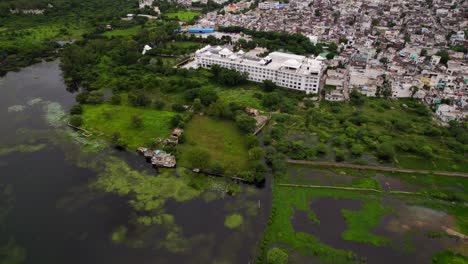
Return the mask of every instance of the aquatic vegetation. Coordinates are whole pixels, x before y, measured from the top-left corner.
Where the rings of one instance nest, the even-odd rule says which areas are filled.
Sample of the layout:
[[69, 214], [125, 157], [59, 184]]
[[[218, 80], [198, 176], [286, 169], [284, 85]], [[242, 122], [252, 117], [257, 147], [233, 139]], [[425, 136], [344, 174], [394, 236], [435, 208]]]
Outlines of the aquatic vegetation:
[[374, 199], [376, 200], [365, 200], [362, 209], [358, 211], [343, 210], [341, 211], [346, 220], [348, 225], [348, 229], [342, 234], [343, 239], [353, 241], [371, 243], [376, 246], [384, 245], [389, 243], [389, 239], [369, 233], [372, 229], [377, 227], [380, 222], [381, 218], [387, 213], [391, 212], [391, 208], [387, 207], [383, 207], [380, 200]]
[[224, 225], [229, 228], [232, 229], [239, 227], [243, 222], [243, 218], [242, 215], [238, 214], [232, 214], [228, 216], [227, 216], [225, 220]]
[[115, 158], [110, 158], [104, 163], [105, 169], [99, 176], [97, 180], [93, 185], [94, 187], [122, 195], [131, 195], [130, 203], [133, 208], [144, 211], [150, 211], [161, 208], [167, 199], [173, 199], [179, 202], [190, 200], [200, 195], [201, 191], [188, 186], [186, 181], [182, 178], [172, 177], [164, 172], [156, 177], [140, 171], [133, 170], [127, 165], [125, 161]]
[[449, 251], [446, 251], [438, 253], [433, 257], [432, 262], [434, 264], [464, 264], [468, 263], [468, 257], [460, 254]]
[[82, 150], [88, 152], [98, 152], [103, 150], [108, 146], [107, 143], [100, 139], [95, 137], [85, 137], [78, 132], [70, 129], [67, 129], [64, 133], [68, 138], [75, 142], [79, 144], [83, 147]]
[[175, 230], [168, 232], [164, 240], [159, 243], [159, 246], [162, 247], [166, 248], [169, 252], [175, 253], [179, 253], [187, 251], [190, 247], [191, 244], [190, 241], [182, 236], [180, 228], [175, 229]]
[[60, 103], [54, 102], [47, 102], [45, 105], [45, 116], [47, 121], [51, 126], [55, 127], [59, 127], [65, 125], [67, 121], [67, 115]]
[[5, 155], [7, 155], [16, 152], [28, 153], [35, 152], [39, 151], [45, 148], [47, 146], [44, 144], [39, 144], [37, 145], [19, 145], [11, 147], [6, 147], [0, 148], [0, 156]]
[[9, 107], [8, 108], [8, 112], [19, 112], [24, 111], [26, 107], [22, 105], [14, 105]]
[[26, 105], [31, 106], [41, 103], [43, 100], [41, 98], [34, 98], [30, 100], [26, 103], [28, 104]]
[[126, 227], [124, 226], [120, 226], [116, 229], [115, 229], [111, 236], [111, 238], [112, 242], [117, 243], [122, 243], [125, 239], [128, 231]]
[[10, 239], [8, 243], [7, 244], [0, 247], [0, 262], [3, 264], [18, 264], [23, 263], [26, 261], [27, 255], [26, 249], [19, 245], [14, 239]]
[[153, 216], [140, 216], [137, 218], [137, 222], [143, 225], [148, 226], [156, 224], [161, 225], [165, 225], [174, 224], [174, 217], [173, 215], [162, 213], [164, 214], [160, 214]]

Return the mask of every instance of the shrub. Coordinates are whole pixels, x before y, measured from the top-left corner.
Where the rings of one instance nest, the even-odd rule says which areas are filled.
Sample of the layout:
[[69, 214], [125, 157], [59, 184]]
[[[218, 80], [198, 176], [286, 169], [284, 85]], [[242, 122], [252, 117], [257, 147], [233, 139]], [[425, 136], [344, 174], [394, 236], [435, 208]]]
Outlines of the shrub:
[[131, 120], [132, 124], [133, 127], [138, 128], [142, 127], [143, 123], [143, 118], [142, 120], [141, 116], [137, 115], [133, 115]]
[[72, 115], [69, 120], [69, 122], [72, 126], [79, 127], [82, 125], [82, 120], [81, 116], [77, 115]]
[[175, 104], [173, 105], [172, 106], [172, 110], [176, 111], [177, 112], [184, 112], [186, 110], [184, 106], [180, 104]]
[[388, 161], [394, 158], [395, 152], [393, 145], [389, 142], [384, 142], [377, 146], [377, 157], [380, 159]]
[[110, 104], [115, 105], [120, 105], [121, 103], [121, 96], [118, 94], [113, 94], [110, 98], [109, 100]]
[[73, 115], [81, 115], [83, 111], [82, 105], [78, 104], [76, 105], [74, 105], [70, 110], [70, 114]]
[[288, 262], [288, 257], [289, 259], [287, 252], [282, 249], [275, 247], [271, 249], [270, 249], [267, 254], [267, 263], [270, 264], [287, 264]]
[[162, 101], [157, 100], [157, 101], [154, 102], [154, 107], [159, 110], [161, 110], [165, 107], [165, 103]]

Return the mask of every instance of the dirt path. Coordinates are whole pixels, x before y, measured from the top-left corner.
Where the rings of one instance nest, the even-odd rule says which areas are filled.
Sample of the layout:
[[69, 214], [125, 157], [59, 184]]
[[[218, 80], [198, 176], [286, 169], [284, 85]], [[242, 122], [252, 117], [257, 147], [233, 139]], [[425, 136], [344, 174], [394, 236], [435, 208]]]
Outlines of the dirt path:
[[362, 188], [346, 187], [332, 186], [312, 185], [292, 184], [277, 184], [278, 186], [291, 187], [302, 187], [309, 188], [328, 189], [346, 190], [361, 191], [366, 191], [382, 193], [383, 191], [375, 189], [367, 188]]
[[436, 175], [468, 178], [468, 173], [457, 172], [437, 171], [422, 170], [410, 169], [404, 169], [389, 167], [379, 166], [359, 165], [346, 163], [328, 162], [313, 161], [299, 160], [294, 160], [290, 159], [286, 162], [291, 164], [312, 165], [316, 165], [336, 167], [345, 168], [359, 169], [368, 170], [385, 171], [392, 172], [413, 173], [428, 174], [430, 173]]

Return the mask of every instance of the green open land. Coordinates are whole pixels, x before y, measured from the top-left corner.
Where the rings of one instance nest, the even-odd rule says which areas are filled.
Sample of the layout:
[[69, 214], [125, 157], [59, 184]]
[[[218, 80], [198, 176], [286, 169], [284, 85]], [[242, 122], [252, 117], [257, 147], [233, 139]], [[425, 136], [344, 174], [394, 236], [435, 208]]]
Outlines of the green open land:
[[[86, 105], [82, 114], [83, 122], [83, 127], [97, 134], [102, 132], [106, 138], [111, 138], [112, 134], [116, 132], [120, 133], [122, 140], [127, 144], [130, 149], [135, 149], [140, 146], [149, 146], [153, 145], [157, 137], [167, 137], [170, 132], [169, 120], [176, 114], [172, 112], [141, 108], [119, 105], [102, 104], [97, 106], [91, 105]], [[142, 118], [142, 123], [141, 127], [135, 127], [132, 123], [132, 116], [138, 116]]]
[[[132, 4], [124, 0], [118, 0], [110, 2], [103, 0], [94, 0], [83, 2], [79, 0], [63, 1], [53, 1], [53, 7], [48, 7], [49, 1], [38, 0], [26, 1], [22, 1], [4, 0], [0, 4], [0, 76], [11, 70], [15, 70], [21, 67], [27, 66], [38, 61], [42, 58], [47, 58], [56, 56], [55, 50], [59, 47], [56, 41], [63, 40], [81, 39], [83, 34], [99, 31], [106, 23], [110, 23], [132, 10]], [[42, 9], [46, 12], [42, 15], [30, 15], [14, 14], [10, 13], [10, 9]]]
[[248, 156], [245, 136], [239, 130], [233, 122], [222, 120], [218, 120], [204, 116], [194, 116], [192, 120], [186, 125], [184, 133], [186, 138], [186, 142], [178, 147], [180, 154], [180, 164], [186, 166], [190, 166], [188, 160], [194, 150], [202, 150], [208, 153], [211, 158], [211, 163], [218, 163], [225, 167], [224, 171], [231, 171], [230, 175], [235, 174], [248, 168]]
[[262, 110], [266, 108], [262, 104], [260, 99], [263, 94], [263, 92], [258, 89], [254, 86], [255, 87], [241, 87], [234, 89], [219, 89], [219, 96], [225, 101], [229, 102], [233, 102], [253, 108]]
[[141, 32], [141, 27], [137, 26], [132, 27], [123, 29], [113, 29], [115, 30], [105, 32], [103, 35], [107, 37], [113, 37], [128, 36], [132, 36], [137, 34]]
[[294, 114], [279, 114], [275, 115], [276, 124], [271, 130], [267, 139], [271, 140], [276, 149], [293, 159], [341, 161], [360, 164], [386, 164], [404, 168], [455, 171], [468, 172], [468, 163], [465, 156], [468, 139], [467, 129], [461, 125], [450, 128], [440, 126], [434, 118], [427, 107], [420, 101], [411, 99], [389, 100], [381, 98], [369, 98], [359, 97], [349, 103], [341, 103], [321, 102], [319, 108], [310, 108], [298, 111]]
[[183, 10], [182, 11], [172, 12], [174, 13], [169, 13], [165, 14], [167, 17], [172, 18], [179, 19], [179, 20], [187, 22], [190, 21], [195, 18], [195, 17], [200, 15], [200, 12], [195, 11]]

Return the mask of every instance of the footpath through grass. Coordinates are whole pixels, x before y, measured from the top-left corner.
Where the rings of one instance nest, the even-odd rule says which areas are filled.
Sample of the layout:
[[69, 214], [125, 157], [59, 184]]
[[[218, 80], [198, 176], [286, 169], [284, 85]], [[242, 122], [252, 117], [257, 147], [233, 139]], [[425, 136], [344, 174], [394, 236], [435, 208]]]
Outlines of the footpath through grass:
[[[114, 132], [120, 133], [122, 141], [126, 143], [129, 149], [135, 149], [140, 146], [150, 146], [154, 144], [157, 137], [167, 137], [170, 132], [170, 119], [176, 114], [168, 111], [161, 111], [149, 108], [140, 108], [118, 105], [101, 104], [103, 105], [84, 105], [84, 110], [82, 115], [84, 128], [96, 133], [100, 132], [104, 133], [104, 137], [110, 139]], [[142, 123], [141, 127], [135, 127], [132, 121], [133, 116], [138, 116], [142, 118]]]
[[185, 143], [178, 146], [180, 153], [180, 163], [184, 166], [190, 166], [189, 160], [189, 156], [194, 150], [199, 149], [206, 152], [210, 155], [211, 161], [219, 164], [223, 167], [227, 174], [235, 174], [239, 171], [248, 169], [248, 152], [244, 136], [235, 123], [224, 120], [217, 120], [209, 117], [196, 115], [192, 119], [186, 126], [184, 131], [186, 139]]

